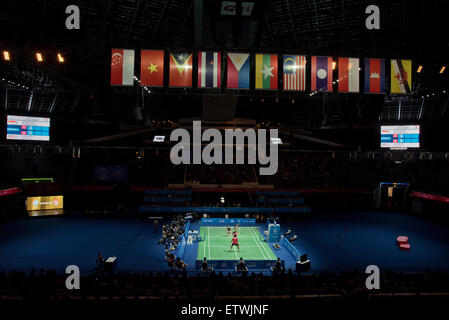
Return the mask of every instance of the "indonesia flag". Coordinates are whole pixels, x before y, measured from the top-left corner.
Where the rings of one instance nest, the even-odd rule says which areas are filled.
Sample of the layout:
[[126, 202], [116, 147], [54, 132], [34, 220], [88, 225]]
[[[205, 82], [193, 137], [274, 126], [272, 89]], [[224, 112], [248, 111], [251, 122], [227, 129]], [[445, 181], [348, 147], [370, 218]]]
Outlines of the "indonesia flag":
[[365, 82], [364, 93], [385, 93], [385, 59], [365, 59], [365, 79], [364, 84]]
[[111, 79], [110, 84], [113, 86], [133, 86], [134, 74], [134, 50], [126, 49], [111, 49]]
[[332, 84], [333, 78], [332, 61], [332, 57], [328, 57], [312, 56], [311, 67], [311, 91], [327, 91], [332, 92], [333, 90]]
[[203, 88], [221, 88], [221, 53], [217, 52], [199, 52], [198, 57], [198, 87]]
[[227, 88], [232, 89], [249, 89], [249, 79], [250, 69], [249, 54], [245, 53], [229, 53], [227, 63]]
[[359, 58], [338, 58], [338, 92], [348, 92], [359, 93]]

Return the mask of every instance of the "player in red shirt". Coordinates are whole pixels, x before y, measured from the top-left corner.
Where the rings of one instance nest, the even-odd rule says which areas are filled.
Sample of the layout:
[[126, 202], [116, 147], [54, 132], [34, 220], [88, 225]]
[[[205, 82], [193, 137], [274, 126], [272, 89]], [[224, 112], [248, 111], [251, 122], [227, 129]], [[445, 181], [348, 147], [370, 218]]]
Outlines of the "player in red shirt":
[[238, 247], [238, 251], [240, 251], [239, 242], [236, 234], [234, 232], [234, 235], [232, 239], [231, 247], [229, 251], [230, 251], [231, 253], [233, 246], [237, 246]]

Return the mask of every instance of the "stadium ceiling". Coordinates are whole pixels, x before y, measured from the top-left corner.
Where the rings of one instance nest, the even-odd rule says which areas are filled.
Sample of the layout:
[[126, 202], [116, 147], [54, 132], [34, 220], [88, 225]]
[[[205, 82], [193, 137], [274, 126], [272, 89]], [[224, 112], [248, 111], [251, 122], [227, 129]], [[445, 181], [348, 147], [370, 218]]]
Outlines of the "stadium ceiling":
[[[82, 99], [91, 108], [100, 103], [92, 99], [99, 91], [107, 89], [111, 48], [150, 48], [172, 50], [186, 49], [190, 50], [211, 49], [226, 51], [234, 49], [263, 50], [268, 52], [293, 53], [340, 56], [400, 58], [412, 58], [415, 64], [425, 64], [423, 75], [430, 70], [431, 75], [422, 82], [434, 86], [431, 82], [442, 64], [448, 63], [449, 51], [449, 37], [447, 33], [446, 1], [432, 0], [421, 1], [413, 0], [366, 1], [354, 0], [256, 0], [250, 15], [225, 16], [221, 14], [223, 0], [85, 0], [74, 2], [70, 0], [3, 0], [0, 9], [0, 47], [11, 52], [13, 63], [1, 65], [0, 71], [6, 72], [13, 83], [7, 85], [13, 94], [8, 102], [13, 109], [41, 112], [62, 111], [73, 111]], [[72, 4], [78, 5], [81, 13], [81, 30], [67, 30], [65, 26], [65, 8]], [[365, 29], [366, 7], [374, 3], [380, 7], [380, 30], [369, 30]], [[56, 61], [40, 66], [33, 60], [35, 51], [43, 51], [48, 59], [53, 59], [57, 53], [62, 53], [67, 60], [64, 66], [58, 65]], [[28, 87], [38, 92], [33, 99], [29, 99]]]
[[[242, 29], [226, 29], [228, 33], [245, 31], [245, 21], [252, 21], [257, 24], [255, 43], [250, 43], [254, 49], [262, 48], [282, 51], [290, 49], [300, 50], [310, 54], [365, 54], [390, 56], [395, 55], [419, 57], [428, 53], [434, 56], [448, 54], [448, 35], [442, 32], [447, 27], [445, 1], [431, 0], [422, 1], [412, 0], [369, 1], [349, 0], [256, 0], [250, 16], [226, 16], [220, 14], [222, 0], [116, 0], [78, 1], [81, 14], [81, 31], [67, 31], [64, 26], [66, 7], [74, 1], [43, 0], [39, 1], [13, 0], [4, 0], [0, 9], [0, 21], [3, 32], [3, 45], [26, 45], [31, 49], [47, 45], [50, 50], [66, 50], [70, 53], [86, 57], [97, 56], [109, 51], [110, 47], [163, 48], [186, 48], [199, 49], [205, 46], [224, 47], [226, 37], [216, 38], [213, 44], [201, 41], [207, 31], [198, 33], [198, 25], [209, 26], [209, 20], [213, 19], [216, 23], [210, 25], [214, 32], [219, 34], [219, 20], [242, 21]], [[371, 4], [376, 4], [380, 7], [381, 21], [380, 30], [366, 30], [365, 25], [365, 8]]]

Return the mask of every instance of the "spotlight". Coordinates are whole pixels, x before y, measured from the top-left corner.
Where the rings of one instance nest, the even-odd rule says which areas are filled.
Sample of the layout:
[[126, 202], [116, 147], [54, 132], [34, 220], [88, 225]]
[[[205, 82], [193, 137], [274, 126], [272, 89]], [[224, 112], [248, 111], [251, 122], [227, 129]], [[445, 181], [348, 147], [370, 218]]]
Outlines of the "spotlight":
[[420, 65], [417, 70], [417, 73], [421, 73], [423, 67], [424, 66]]
[[38, 62], [43, 62], [43, 57], [41, 53], [39, 52], [36, 53], [36, 58]]
[[444, 66], [440, 69], [439, 73], [442, 74], [445, 70], [446, 67]]
[[59, 63], [63, 63], [64, 62], [64, 58], [59, 52], [57, 55], [58, 61]]
[[3, 51], [3, 57], [5, 61], [10, 61], [10, 55], [8, 51]]
[[332, 69], [335, 70], [337, 64], [334, 60], [332, 63]]

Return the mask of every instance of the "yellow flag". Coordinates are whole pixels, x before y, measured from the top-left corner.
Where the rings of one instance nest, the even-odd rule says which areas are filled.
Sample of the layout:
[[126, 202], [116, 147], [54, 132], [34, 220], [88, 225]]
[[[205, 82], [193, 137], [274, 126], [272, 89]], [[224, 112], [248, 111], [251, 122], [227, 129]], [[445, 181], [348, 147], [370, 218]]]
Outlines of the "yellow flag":
[[408, 94], [412, 93], [412, 61], [408, 60], [392, 59], [391, 62], [391, 93]]

